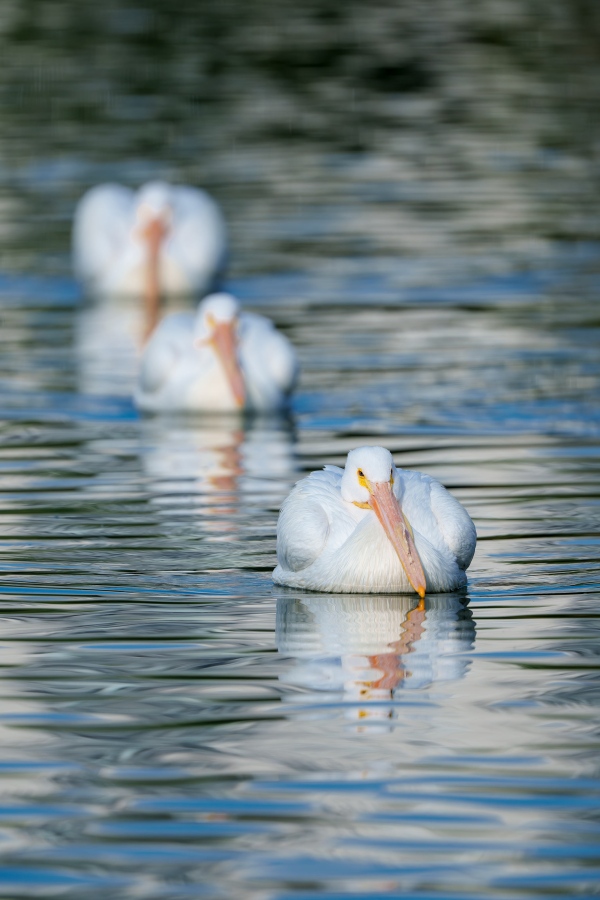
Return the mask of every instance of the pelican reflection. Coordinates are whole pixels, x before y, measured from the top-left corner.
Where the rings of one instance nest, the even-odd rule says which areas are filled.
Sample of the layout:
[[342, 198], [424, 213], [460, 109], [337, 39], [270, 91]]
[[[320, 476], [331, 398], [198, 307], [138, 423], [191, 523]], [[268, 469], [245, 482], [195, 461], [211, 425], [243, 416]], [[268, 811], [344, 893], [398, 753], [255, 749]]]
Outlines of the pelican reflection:
[[463, 592], [427, 596], [425, 604], [408, 595], [344, 595], [318, 594], [301, 597], [280, 597], [277, 602], [276, 640], [279, 652], [292, 659], [292, 665], [281, 678], [284, 683], [299, 690], [290, 691], [288, 699], [303, 702], [310, 698], [330, 701], [334, 698], [348, 704], [358, 718], [384, 718], [393, 716], [390, 702], [402, 690], [414, 690], [464, 677], [470, 665], [468, 653], [475, 644], [475, 625]]
[[277, 417], [259, 418], [243, 421], [226, 416], [197, 419], [148, 419], [139, 423], [142, 442], [140, 454], [152, 502], [165, 512], [198, 513], [211, 519], [211, 529], [224, 534], [238, 531], [237, 517], [243, 508], [258, 504], [262, 509], [276, 503], [297, 472], [293, 449], [293, 429], [289, 419]]

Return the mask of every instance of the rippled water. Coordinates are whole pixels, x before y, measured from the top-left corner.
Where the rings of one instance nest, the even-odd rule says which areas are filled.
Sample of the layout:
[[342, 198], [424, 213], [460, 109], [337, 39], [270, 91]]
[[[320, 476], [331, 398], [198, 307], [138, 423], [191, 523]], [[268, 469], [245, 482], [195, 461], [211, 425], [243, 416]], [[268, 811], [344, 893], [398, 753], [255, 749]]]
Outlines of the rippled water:
[[[591, 897], [600, 895], [599, 649], [600, 551], [600, 234], [593, 126], [584, 134], [572, 124], [589, 121], [595, 59], [581, 33], [567, 30], [555, 2], [537, 30], [538, 57], [519, 34], [533, 6], [515, 3], [511, 14], [490, 1], [469, 44], [462, 5], [440, 4], [445, 39], [408, 3], [400, 25], [414, 29], [391, 92], [380, 85], [390, 76], [385, 14], [365, 30], [366, 51], [329, 60], [324, 50], [360, 32], [357, 8], [333, 27], [324, 4], [295, 12], [292, 32], [278, 19], [270, 31], [242, 32], [236, 5], [208, 20], [221, 45], [241, 47], [233, 77], [215, 67], [199, 15], [186, 11], [194, 35], [177, 56], [153, 37], [162, 4], [149, 4], [150, 18], [110, 3], [105, 23], [73, 25], [73, 5], [57, 2], [51, 24], [35, 2], [36, 27], [2, 21], [11, 85], [26, 73], [19, 108], [13, 91], [0, 96], [0, 113], [9, 137], [1, 156], [0, 394], [0, 896], [87, 898], [449, 898]], [[69, 275], [68, 234], [73, 201], [91, 181], [111, 176], [133, 181], [155, 173], [207, 182], [228, 213], [234, 241], [229, 285], [251, 306], [272, 315], [299, 348], [303, 375], [289, 419], [140, 419], [129, 398], [135, 360], [125, 336], [136, 310], [101, 311], [84, 305]], [[427, 471], [448, 485], [474, 516], [480, 538], [465, 593], [428, 597], [422, 613], [410, 597], [322, 595], [276, 588], [271, 581], [278, 507], [296, 479], [366, 441], [387, 445], [400, 465]], [[577, 39], [585, 64], [570, 68], [570, 103], [557, 85], [547, 55], [567, 66]], [[168, 105], [191, 85], [196, 46], [205, 48], [197, 106]], [[131, 101], [157, 50], [165, 82], [150, 81], [148, 106]], [[198, 108], [206, 118], [202, 161], [192, 128]], [[274, 51], [288, 32], [297, 37], [291, 62]], [[101, 53], [91, 74], [84, 67], [95, 34]], [[302, 46], [319, 50], [320, 70], [302, 59]], [[172, 133], [166, 145], [155, 136], [170, 111]], [[260, 95], [263, 100], [253, 121], [242, 100]], [[218, 97], [206, 98], [207, 71], [217, 79]], [[309, 80], [305, 95], [290, 75], [300, 72]], [[368, 121], [357, 145], [354, 124]]]

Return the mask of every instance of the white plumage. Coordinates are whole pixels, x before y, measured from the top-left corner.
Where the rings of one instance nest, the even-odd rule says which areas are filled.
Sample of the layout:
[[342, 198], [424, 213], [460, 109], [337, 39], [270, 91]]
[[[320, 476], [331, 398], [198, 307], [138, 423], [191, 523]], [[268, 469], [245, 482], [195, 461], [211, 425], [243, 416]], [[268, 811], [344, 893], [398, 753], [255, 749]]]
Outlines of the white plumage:
[[262, 316], [241, 311], [237, 300], [227, 293], [212, 294], [201, 302], [196, 313], [175, 313], [164, 318], [151, 337], [142, 356], [135, 398], [139, 409], [150, 412], [238, 412], [244, 410], [267, 412], [284, 408], [295, 383], [298, 369], [296, 355], [288, 339], [278, 331], [270, 320]]
[[466, 571], [474, 554], [476, 542], [475, 527], [466, 510], [440, 483], [426, 474], [395, 468], [390, 452], [380, 447], [361, 447], [349, 453], [345, 469], [329, 466], [311, 474], [296, 485], [282, 506], [277, 529], [277, 566], [272, 576], [276, 583], [302, 589], [347, 593], [397, 593], [417, 591], [421, 597], [427, 592], [455, 591], [466, 583]]
[[156, 326], [163, 310], [189, 307], [189, 297], [200, 298], [213, 286], [225, 264], [227, 243], [225, 225], [218, 206], [205, 192], [190, 187], [169, 185], [162, 182], [150, 182], [136, 192], [117, 184], [103, 184], [90, 189], [78, 203], [73, 224], [73, 262], [75, 273], [95, 301], [77, 311], [75, 342], [81, 391], [88, 393], [131, 393], [140, 348]]
[[175, 186], [155, 180], [135, 191], [118, 184], [104, 184], [93, 187], [81, 199], [76, 209], [73, 232], [73, 258], [75, 273], [92, 293], [98, 295], [124, 294], [141, 296], [146, 288], [146, 273], [148, 254], [148, 239], [144, 233], [150, 223], [159, 222], [164, 231], [159, 254], [159, 287], [163, 294], [207, 293], [225, 264], [227, 245], [225, 222], [218, 206], [206, 192], [187, 186]]

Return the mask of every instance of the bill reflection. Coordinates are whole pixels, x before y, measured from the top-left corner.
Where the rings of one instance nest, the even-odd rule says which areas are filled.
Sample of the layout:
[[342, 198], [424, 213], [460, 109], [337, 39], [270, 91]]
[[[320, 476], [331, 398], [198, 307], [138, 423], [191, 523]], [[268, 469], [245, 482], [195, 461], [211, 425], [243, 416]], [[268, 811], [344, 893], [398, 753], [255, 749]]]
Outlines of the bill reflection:
[[280, 678], [288, 688], [285, 700], [303, 704], [343, 703], [346, 715], [358, 721], [394, 719], [394, 702], [399, 700], [400, 692], [424, 689], [441, 682], [450, 682], [464, 677], [470, 666], [469, 652], [475, 643], [475, 624], [463, 593], [428, 595], [423, 608], [416, 597], [397, 595], [314, 595], [295, 598], [280, 597], [277, 602], [276, 638], [279, 652], [290, 658], [291, 665]]
[[177, 513], [194, 517], [201, 527], [209, 518], [211, 531], [239, 536], [239, 514], [246, 509], [264, 509], [276, 504], [296, 470], [293, 448], [293, 428], [286, 418], [258, 418], [242, 422], [237, 418], [222, 416], [194, 420], [176, 419], [150, 419], [141, 422], [142, 443], [140, 453], [151, 503], [166, 515]]

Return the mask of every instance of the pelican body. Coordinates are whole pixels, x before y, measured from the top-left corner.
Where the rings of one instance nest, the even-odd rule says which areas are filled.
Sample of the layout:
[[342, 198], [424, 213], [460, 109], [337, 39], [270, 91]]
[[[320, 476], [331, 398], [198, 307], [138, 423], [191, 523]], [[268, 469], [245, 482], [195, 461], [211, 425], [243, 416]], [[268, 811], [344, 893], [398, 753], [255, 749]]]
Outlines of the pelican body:
[[291, 344], [266, 317], [241, 311], [238, 301], [228, 293], [208, 295], [200, 304], [196, 313], [174, 313], [165, 317], [151, 336], [142, 355], [135, 399], [138, 408], [147, 412], [269, 412], [284, 409], [295, 383], [298, 369], [296, 356]]
[[403, 593], [416, 591], [422, 599], [426, 593], [455, 591], [466, 584], [466, 570], [474, 555], [476, 540], [474, 524], [463, 506], [438, 482], [426, 474], [396, 468], [389, 451], [381, 447], [363, 447], [349, 452], [345, 469], [329, 465], [298, 482], [282, 505], [277, 528], [277, 565], [272, 577], [277, 584], [310, 590], [339, 593]]
[[227, 241], [224, 219], [215, 201], [204, 191], [187, 186], [175, 186], [159, 181], [146, 183], [137, 192], [118, 184], [104, 184], [93, 187], [81, 199], [76, 209], [73, 231], [73, 261], [75, 273], [90, 294], [99, 297], [122, 296], [139, 296], [146, 302], [146, 335], [150, 334], [158, 321], [160, 299], [164, 297], [191, 294], [201, 297], [213, 288], [224, 267], [227, 253]]

